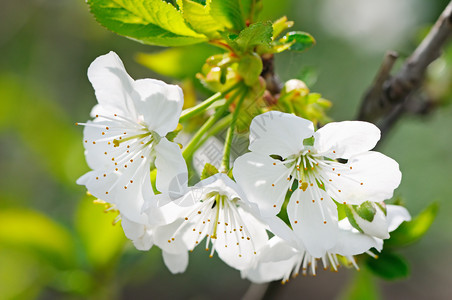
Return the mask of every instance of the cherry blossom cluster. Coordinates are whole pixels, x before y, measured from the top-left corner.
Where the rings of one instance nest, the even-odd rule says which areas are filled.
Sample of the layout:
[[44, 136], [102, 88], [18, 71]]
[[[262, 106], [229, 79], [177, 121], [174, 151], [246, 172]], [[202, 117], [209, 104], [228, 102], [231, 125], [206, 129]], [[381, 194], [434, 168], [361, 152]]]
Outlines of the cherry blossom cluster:
[[[354, 256], [363, 253], [375, 255], [370, 249], [381, 251], [384, 239], [403, 222], [410, 219], [409, 213], [402, 206], [386, 205], [383, 201], [391, 198], [401, 179], [398, 163], [379, 152], [371, 151], [380, 138], [380, 132], [376, 126], [366, 122], [350, 121], [330, 123], [316, 131], [311, 121], [284, 112], [270, 111], [254, 117], [249, 130], [249, 152], [237, 158], [232, 168], [203, 179], [193, 186], [188, 186], [188, 170], [179, 145], [167, 136], [177, 128], [183, 105], [183, 92], [178, 86], [151, 79], [134, 80], [127, 73], [119, 57], [112, 52], [97, 58], [88, 69], [88, 76], [94, 88], [98, 103], [91, 112], [93, 120], [83, 124], [86, 161], [92, 170], [78, 179], [77, 183], [85, 186], [90, 194], [110, 204], [119, 212], [124, 233], [139, 250], [148, 250], [154, 246], [161, 248], [164, 262], [172, 273], [184, 272], [188, 264], [189, 254], [196, 246], [204, 247], [210, 256], [216, 255], [228, 265], [240, 271], [243, 277], [255, 282], [286, 280], [300, 272], [314, 274], [321, 259], [324, 268], [338, 269], [340, 256], [357, 267]], [[345, 216], [340, 216], [339, 211], [346, 212]], [[280, 217], [285, 212], [287, 219]]]

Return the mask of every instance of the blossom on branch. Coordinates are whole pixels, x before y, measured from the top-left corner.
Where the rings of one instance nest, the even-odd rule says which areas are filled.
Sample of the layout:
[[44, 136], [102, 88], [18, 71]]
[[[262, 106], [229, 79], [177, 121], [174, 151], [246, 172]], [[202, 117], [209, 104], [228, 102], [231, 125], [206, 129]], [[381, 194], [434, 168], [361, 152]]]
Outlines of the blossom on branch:
[[210, 252], [211, 258], [216, 251], [219, 257], [230, 266], [240, 270], [250, 267], [254, 262], [258, 250], [265, 244], [268, 239], [266, 228], [261, 219], [259, 212], [253, 203], [250, 203], [237, 184], [225, 174], [219, 173], [201, 181], [193, 187], [182, 198], [172, 201], [180, 208], [178, 220], [171, 224], [158, 229], [155, 237], [157, 245], [167, 252], [177, 254], [188, 250], [192, 250], [205, 239], [205, 249]]
[[[180, 185], [170, 185], [178, 175], [187, 177], [187, 168], [178, 144], [169, 141], [165, 136], [177, 126], [183, 103], [182, 90], [177, 86], [152, 79], [133, 80], [127, 73], [121, 60], [113, 51], [94, 60], [88, 70], [88, 76], [94, 88], [98, 103], [90, 113], [95, 119], [78, 125], [85, 125], [84, 134], [85, 155], [88, 165], [92, 170], [78, 179], [77, 183], [86, 186], [89, 192], [96, 197], [114, 205], [120, 212], [124, 220], [123, 226], [127, 236], [132, 238], [140, 248], [147, 249], [153, 244], [147, 235], [151, 226], [161, 222], [163, 217], [157, 207], [158, 198], [155, 190], [162, 193], [180, 192]], [[149, 207], [154, 207], [156, 217], [150, 222], [148, 216], [142, 212], [145, 204]], [[156, 169], [155, 187], [153, 188], [150, 178], [152, 169]]]
[[[338, 243], [339, 235], [337, 204], [349, 204], [358, 205], [366, 201], [379, 202], [392, 197], [394, 189], [400, 184], [401, 176], [397, 163], [381, 153], [370, 151], [376, 144], [380, 137], [380, 132], [376, 126], [367, 122], [349, 121], [328, 124], [315, 132], [312, 122], [290, 114], [275, 111], [271, 111], [254, 118], [250, 128], [250, 152], [238, 158], [235, 162], [233, 172], [237, 182], [241, 185], [250, 201], [257, 204], [264, 216], [275, 215], [279, 213], [288, 193], [291, 197], [286, 207], [291, 226], [310, 254], [315, 257], [322, 257]], [[279, 231], [275, 226], [272, 231]]]

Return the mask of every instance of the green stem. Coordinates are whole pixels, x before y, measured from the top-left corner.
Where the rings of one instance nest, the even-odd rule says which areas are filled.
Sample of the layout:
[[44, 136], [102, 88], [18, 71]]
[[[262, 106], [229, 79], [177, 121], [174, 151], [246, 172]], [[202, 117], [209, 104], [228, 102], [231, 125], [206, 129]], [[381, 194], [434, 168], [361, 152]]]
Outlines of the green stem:
[[241, 106], [247, 94], [247, 90], [246, 89], [237, 103], [236, 107], [233, 113], [232, 120], [226, 136], [224, 149], [223, 156], [222, 165], [220, 170], [225, 172], [229, 171], [230, 167], [230, 155], [235, 127], [237, 121]]
[[242, 90], [240, 89], [228, 99], [223, 106], [218, 109], [203, 125], [196, 133], [191, 140], [187, 145], [183, 151], [183, 156], [186, 161], [190, 159], [196, 149], [200, 146], [199, 142], [207, 131], [220, 119], [229, 106], [235, 99], [240, 92]]
[[198, 148], [205, 143], [208, 138], [217, 134], [222, 130], [228, 127], [232, 119], [232, 115], [229, 114], [218, 121], [204, 136], [199, 142]]
[[193, 107], [187, 109], [183, 111], [179, 120], [179, 124], [180, 123], [198, 114], [203, 112], [211, 105], [218, 100], [223, 98], [230, 92], [235, 89], [239, 86], [240, 82], [238, 82], [228, 89], [222, 92], [219, 92], [213, 95], [199, 104]]

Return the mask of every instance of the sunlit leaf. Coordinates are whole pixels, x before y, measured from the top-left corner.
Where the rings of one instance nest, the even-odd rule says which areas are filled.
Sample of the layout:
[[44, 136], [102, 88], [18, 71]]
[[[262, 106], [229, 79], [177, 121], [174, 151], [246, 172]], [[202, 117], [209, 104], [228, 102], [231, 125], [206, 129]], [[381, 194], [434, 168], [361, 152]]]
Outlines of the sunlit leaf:
[[240, 3], [241, 9], [243, 16], [243, 17], [246, 22], [252, 23], [257, 20], [256, 19], [258, 15], [261, 11], [263, 7], [263, 0], [241, 0]]
[[41, 259], [46, 261], [57, 268], [63, 269], [75, 265], [75, 248], [72, 235], [62, 226], [41, 213], [24, 209], [7, 209], [0, 212], [0, 246], [14, 248], [31, 251]]
[[86, 252], [87, 257], [90, 263], [95, 267], [100, 269], [115, 262], [122, 250], [126, 240], [120, 224], [112, 225], [118, 212], [106, 212], [107, 207], [101, 204], [93, 204], [94, 197], [86, 197], [80, 202], [76, 217], [75, 224]]
[[190, 24], [192, 28], [198, 32], [203, 33], [210, 37], [218, 36], [218, 31], [222, 31], [224, 29], [224, 25], [217, 20], [211, 15], [210, 10], [210, 1], [208, 1], [206, 5], [203, 5], [193, 1], [189, 0], [182, 0], [178, 2], [184, 17], [185, 21]]
[[258, 45], [269, 45], [272, 39], [273, 28], [271, 22], [267, 21], [268, 22], [261, 22], [255, 23], [246, 28], [240, 32], [238, 37], [234, 41], [237, 45], [241, 51], [245, 52]]
[[182, 13], [170, 4], [162, 0], [87, 0], [92, 12], [98, 21], [104, 26], [114, 32], [148, 44], [164, 46], [180, 46], [198, 43], [207, 40], [205, 36], [194, 31], [185, 22]]
[[282, 32], [289, 28], [293, 26], [294, 22], [292, 21], [288, 21], [287, 17], [285, 16], [273, 22], [273, 39], [274, 39], [279, 36]]
[[200, 71], [203, 65], [208, 57], [221, 52], [219, 48], [214, 47], [207, 44], [199, 44], [183, 47], [171, 48], [155, 53], [138, 53], [136, 59], [139, 63], [162, 75], [179, 79], [183, 79], [189, 77], [194, 77], [196, 73]]
[[367, 267], [376, 275], [387, 280], [393, 280], [400, 279], [408, 277], [409, 273], [409, 267], [407, 261], [401, 256], [397, 254], [388, 251], [384, 251], [380, 253], [378, 259], [367, 259], [366, 262]]
[[396, 230], [390, 233], [390, 239], [385, 241], [385, 247], [397, 247], [406, 246], [411, 244], [417, 241], [424, 236], [432, 224], [437, 214], [439, 206], [437, 202], [431, 204], [423, 211], [411, 221], [402, 223]]
[[316, 42], [315, 40], [310, 34], [303, 32], [295, 31], [297, 32], [290, 32], [285, 35], [279, 42], [283, 44], [292, 44], [289, 48], [290, 50], [295, 51], [302, 52], [307, 50], [314, 46]]
[[220, 0], [211, 0], [211, 14], [213, 18], [228, 28], [233, 29], [237, 31], [242, 30], [245, 26], [242, 16], [240, 5], [240, 0], [226, 0], [228, 1]]

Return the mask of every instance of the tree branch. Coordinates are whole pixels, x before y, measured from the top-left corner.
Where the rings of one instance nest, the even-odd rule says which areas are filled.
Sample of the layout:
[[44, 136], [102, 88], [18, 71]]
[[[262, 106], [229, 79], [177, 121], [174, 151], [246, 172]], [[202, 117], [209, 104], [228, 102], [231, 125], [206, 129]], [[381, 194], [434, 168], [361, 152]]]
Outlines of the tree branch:
[[[388, 51], [385, 56], [373, 83], [364, 96], [357, 119], [372, 122], [381, 128], [383, 138], [405, 112], [420, 115], [428, 114], [435, 105], [434, 101], [426, 99], [421, 95], [413, 95], [422, 84], [427, 67], [440, 56], [442, 48], [452, 36], [452, 0], [447, 6], [429, 33], [404, 64], [398, 73], [391, 77], [390, 73], [398, 57], [397, 53], [393, 51]], [[264, 284], [251, 284], [243, 299], [252, 300], [271, 299], [275, 297], [281, 285], [280, 281], [275, 281]], [[273, 94], [278, 94], [281, 89], [281, 84], [274, 73], [273, 56], [263, 57], [264, 69], [261, 75], [267, 81], [267, 89]]]
[[[416, 110], [411, 108], [414, 104], [417, 108], [420, 104], [412, 102], [419, 98], [413, 97], [414, 92], [418, 90], [423, 81], [427, 67], [440, 56], [443, 47], [452, 38], [452, 0], [447, 6], [428, 34], [412, 54], [405, 62], [398, 73], [391, 77], [390, 72], [397, 58], [396, 52], [388, 52], [385, 57], [373, 85], [365, 95], [358, 115], [358, 119], [374, 123], [383, 130], [382, 135], [388, 131], [404, 113], [408, 111], [412, 112]], [[431, 108], [434, 102], [426, 102], [420, 105]]]

